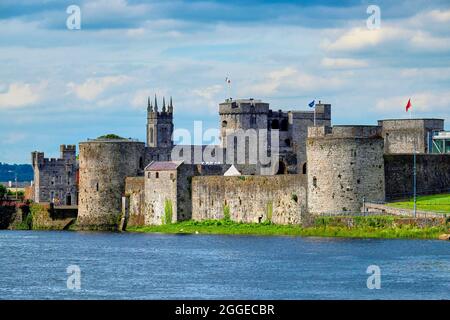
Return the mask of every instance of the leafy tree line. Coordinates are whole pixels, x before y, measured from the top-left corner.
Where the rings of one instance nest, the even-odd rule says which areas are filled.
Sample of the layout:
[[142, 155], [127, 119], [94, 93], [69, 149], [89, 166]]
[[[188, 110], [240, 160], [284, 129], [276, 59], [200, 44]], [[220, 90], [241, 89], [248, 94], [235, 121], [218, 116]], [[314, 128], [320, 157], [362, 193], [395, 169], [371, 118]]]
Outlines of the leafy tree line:
[[29, 181], [33, 180], [33, 169], [31, 165], [27, 164], [8, 164], [0, 162], [0, 181], [6, 182], [7, 181], [15, 181], [15, 176], [17, 173], [17, 181], [20, 182]]
[[7, 194], [7, 188], [4, 186], [0, 184], [0, 200], [4, 198]]

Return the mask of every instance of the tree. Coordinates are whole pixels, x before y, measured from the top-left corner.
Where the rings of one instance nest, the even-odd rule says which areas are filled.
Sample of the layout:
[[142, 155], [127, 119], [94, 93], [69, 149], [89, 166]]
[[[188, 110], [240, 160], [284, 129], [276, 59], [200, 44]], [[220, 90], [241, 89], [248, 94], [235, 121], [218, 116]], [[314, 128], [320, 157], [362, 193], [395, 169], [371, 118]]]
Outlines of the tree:
[[115, 134], [107, 134], [105, 135], [99, 136], [97, 139], [124, 139], [124, 138], [119, 136]]
[[4, 185], [0, 184], [0, 199], [3, 199], [7, 193], [7, 189]]

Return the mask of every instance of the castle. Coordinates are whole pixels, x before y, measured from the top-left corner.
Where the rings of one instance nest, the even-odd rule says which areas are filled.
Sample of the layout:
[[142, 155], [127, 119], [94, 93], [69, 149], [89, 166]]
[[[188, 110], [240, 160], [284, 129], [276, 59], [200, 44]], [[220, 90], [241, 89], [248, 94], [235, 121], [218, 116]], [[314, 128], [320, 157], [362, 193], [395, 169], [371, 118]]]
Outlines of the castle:
[[44, 153], [35, 151], [31, 155], [34, 172], [33, 199], [36, 202], [49, 202], [67, 205], [73, 205], [77, 204], [78, 195], [77, 180], [78, 164], [76, 158], [76, 145], [60, 145], [60, 158], [45, 158]]
[[[174, 107], [171, 97], [167, 105], [163, 97], [161, 112], [155, 95], [154, 101], [148, 100], [147, 111], [146, 143], [130, 139], [94, 139], [79, 143], [79, 161], [75, 161], [75, 147], [63, 145], [61, 159], [46, 161], [41, 153], [32, 152], [35, 175], [35, 202], [50, 201], [57, 195], [68, 204], [78, 204], [78, 227], [84, 229], [122, 229], [129, 225], [161, 224], [190, 219], [196, 220], [229, 218], [235, 221], [252, 222], [269, 221], [282, 224], [298, 224], [306, 214], [315, 214], [327, 212], [359, 212], [364, 201], [378, 202], [410, 195], [412, 191], [412, 153], [417, 150], [417, 168], [420, 193], [434, 193], [446, 191], [450, 188], [450, 154], [430, 154], [432, 137], [444, 130], [444, 121], [440, 119], [383, 120], [372, 126], [331, 126], [331, 105], [319, 102], [313, 111], [272, 111], [267, 103], [254, 99], [227, 99], [219, 105], [220, 145], [174, 145], [172, 138], [174, 133], [173, 118]], [[253, 155], [261, 154], [261, 150], [272, 160], [269, 165]], [[78, 180], [74, 175], [78, 168]]]

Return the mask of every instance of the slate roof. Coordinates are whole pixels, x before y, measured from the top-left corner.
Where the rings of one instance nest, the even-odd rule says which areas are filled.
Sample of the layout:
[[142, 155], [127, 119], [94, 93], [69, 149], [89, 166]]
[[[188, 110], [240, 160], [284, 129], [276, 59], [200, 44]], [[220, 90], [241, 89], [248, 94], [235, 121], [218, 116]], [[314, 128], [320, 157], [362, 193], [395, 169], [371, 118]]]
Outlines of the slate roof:
[[158, 171], [175, 170], [184, 162], [182, 161], [153, 161], [144, 169], [147, 171]]

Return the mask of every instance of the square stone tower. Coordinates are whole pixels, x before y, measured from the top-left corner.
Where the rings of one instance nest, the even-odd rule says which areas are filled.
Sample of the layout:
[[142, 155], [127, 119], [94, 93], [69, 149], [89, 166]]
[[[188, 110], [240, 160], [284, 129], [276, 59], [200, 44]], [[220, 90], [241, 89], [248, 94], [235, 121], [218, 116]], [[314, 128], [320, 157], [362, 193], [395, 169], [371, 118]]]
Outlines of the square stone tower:
[[150, 98], [148, 99], [147, 116], [147, 146], [154, 148], [171, 148], [173, 145], [172, 137], [173, 131], [173, 110], [172, 97], [166, 110], [165, 98], [163, 98], [163, 104], [161, 113], [158, 111], [158, 107], [156, 95], [155, 94], [154, 107], [151, 103]]

